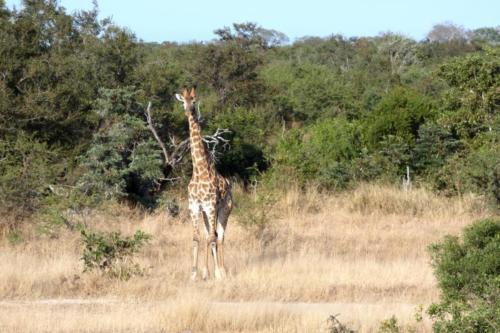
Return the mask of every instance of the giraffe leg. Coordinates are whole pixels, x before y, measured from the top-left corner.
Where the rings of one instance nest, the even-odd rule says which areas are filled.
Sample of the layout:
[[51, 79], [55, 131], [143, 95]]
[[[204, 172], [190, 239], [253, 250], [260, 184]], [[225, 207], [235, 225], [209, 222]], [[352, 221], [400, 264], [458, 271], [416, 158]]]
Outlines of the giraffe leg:
[[209, 271], [208, 267], [209, 261], [210, 243], [209, 240], [209, 225], [207, 216], [205, 212], [203, 212], [202, 215], [205, 229], [204, 246], [204, 257], [202, 273], [202, 278], [205, 280], [209, 278]]
[[207, 218], [209, 226], [209, 230], [208, 240], [214, 262], [214, 275], [217, 280], [221, 280], [223, 277], [220, 268], [219, 263], [219, 259], [217, 246], [216, 223], [216, 216], [215, 209], [212, 208], [207, 211]]
[[194, 209], [190, 211], [191, 218], [193, 225], [193, 238], [192, 259], [192, 263], [191, 280], [196, 280], [197, 276], [198, 266], [198, 262], [199, 244], [200, 240], [199, 223], [200, 214], [199, 211], [195, 211]]
[[199, 243], [199, 239], [197, 240], [193, 240], [193, 261], [191, 275], [191, 280], [195, 281], [197, 277], [197, 265], [198, 261]]
[[208, 264], [209, 260], [210, 244], [208, 239], [206, 236], [205, 241], [205, 247], [204, 264], [202, 274], [203, 279], [206, 280], [209, 278], [209, 273]]
[[217, 223], [217, 252], [221, 277], [224, 278], [226, 277], [226, 272], [224, 262], [224, 229], [220, 223]]
[[223, 274], [219, 265], [219, 257], [218, 253], [217, 242], [215, 236], [211, 239], [210, 243], [210, 247], [212, 252], [212, 256], [214, 261], [214, 274], [216, 279], [219, 280], [223, 279]]
[[220, 270], [224, 278], [226, 275], [226, 270], [224, 260], [224, 245], [225, 231], [229, 215], [232, 209], [232, 198], [230, 193], [228, 193], [225, 198], [222, 204], [219, 208], [217, 216], [217, 250], [219, 257]]

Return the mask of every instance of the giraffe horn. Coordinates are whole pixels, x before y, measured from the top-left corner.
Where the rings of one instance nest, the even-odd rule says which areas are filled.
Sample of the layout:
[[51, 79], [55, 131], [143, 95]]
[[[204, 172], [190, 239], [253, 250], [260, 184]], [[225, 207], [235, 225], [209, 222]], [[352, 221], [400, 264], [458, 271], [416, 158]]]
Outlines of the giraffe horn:
[[192, 87], [190, 94], [191, 97], [194, 98], [196, 97], [195, 87]]

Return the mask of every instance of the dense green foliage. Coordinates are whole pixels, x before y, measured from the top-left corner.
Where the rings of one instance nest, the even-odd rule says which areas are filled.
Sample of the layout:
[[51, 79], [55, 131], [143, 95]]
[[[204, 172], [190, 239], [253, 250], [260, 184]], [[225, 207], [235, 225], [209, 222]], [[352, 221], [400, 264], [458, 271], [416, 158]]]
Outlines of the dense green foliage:
[[82, 260], [84, 264], [84, 272], [97, 269], [106, 274], [123, 279], [127, 279], [132, 275], [140, 272], [140, 268], [133, 262], [133, 256], [151, 239], [151, 235], [145, 233], [139, 230], [131, 237], [122, 237], [119, 232], [112, 232], [108, 233], [102, 232], [94, 232], [83, 229], [81, 232], [81, 238], [84, 245]]
[[54, 0], [25, 0], [20, 10], [11, 10], [0, 0], [0, 210], [14, 224], [55, 200], [50, 197], [83, 198], [83, 205], [98, 204], [106, 200], [126, 200], [153, 208], [160, 197], [167, 202], [171, 187], [186, 181], [190, 173], [189, 154], [176, 165], [169, 164], [146, 123], [145, 108], [152, 101], [152, 122], [169, 153], [188, 136], [186, 118], [172, 96], [184, 86], [197, 85], [203, 126], [207, 134], [219, 128], [229, 128], [230, 148], [218, 154], [218, 168], [224, 174], [238, 178], [247, 184], [264, 175], [271, 183], [280, 184], [283, 180], [317, 184], [326, 189], [343, 189], [360, 181], [383, 180], [399, 183], [408, 165], [413, 181], [423, 182], [450, 195], [473, 191], [484, 195], [496, 206], [500, 203], [499, 103], [500, 53], [498, 28], [484, 28], [465, 33], [453, 25], [437, 25], [425, 41], [416, 41], [390, 32], [376, 37], [344, 37], [336, 34], [326, 38], [304, 38], [288, 44], [283, 34], [251, 23], [236, 24], [216, 30], [214, 41], [203, 43], [142, 43], [128, 30], [116, 26], [108, 19], [99, 20], [97, 9], [69, 14]]
[[465, 229], [461, 240], [457, 237], [448, 236], [443, 242], [431, 246], [430, 251], [435, 272], [442, 294], [441, 303], [431, 305], [428, 312], [435, 318], [434, 327], [435, 332], [497, 332], [500, 325], [500, 222], [498, 218], [482, 220]]

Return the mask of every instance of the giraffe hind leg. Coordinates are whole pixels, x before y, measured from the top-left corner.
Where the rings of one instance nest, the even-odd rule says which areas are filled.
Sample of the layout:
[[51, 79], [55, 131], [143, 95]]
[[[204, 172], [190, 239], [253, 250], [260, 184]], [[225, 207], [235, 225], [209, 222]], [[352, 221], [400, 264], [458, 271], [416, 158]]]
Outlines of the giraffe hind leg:
[[222, 280], [223, 276], [220, 269], [219, 262], [219, 258], [217, 246], [217, 233], [216, 229], [217, 221], [217, 213], [214, 207], [216, 205], [213, 205], [204, 210], [206, 214], [209, 229], [208, 230], [208, 246], [212, 253], [212, 257], [214, 262], [214, 275], [217, 280]]
[[224, 241], [225, 231], [227, 224], [228, 218], [231, 212], [232, 208], [232, 200], [229, 195], [223, 203], [222, 207], [220, 207], [218, 211], [217, 222], [217, 253], [219, 257], [219, 262], [221, 274], [223, 278], [226, 277], [226, 270], [224, 260]]
[[219, 223], [217, 226], [217, 244], [216, 246], [219, 265], [219, 269], [221, 277], [224, 278], [226, 277], [226, 272], [224, 264], [224, 230], [223, 230], [221, 225]]

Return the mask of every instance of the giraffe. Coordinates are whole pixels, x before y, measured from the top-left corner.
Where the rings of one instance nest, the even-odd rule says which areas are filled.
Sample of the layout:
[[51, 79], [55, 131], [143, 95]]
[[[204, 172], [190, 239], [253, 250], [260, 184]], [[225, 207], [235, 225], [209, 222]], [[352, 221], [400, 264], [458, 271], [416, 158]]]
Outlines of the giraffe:
[[198, 270], [198, 256], [200, 240], [200, 221], [204, 227], [205, 243], [204, 264], [202, 272], [202, 278], [207, 279], [209, 274], [208, 265], [210, 250], [213, 257], [215, 278], [219, 280], [225, 278], [226, 274], [224, 263], [224, 235], [228, 218], [232, 208], [231, 182], [219, 174], [215, 168], [214, 162], [203, 142], [198, 116], [195, 108], [196, 98], [195, 87], [189, 92], [185, 88], [181, 94], [176, 94], [176, 99], [182, 102], [189, 123], [190, 143], [193, 168], [192, 178], [188, 186], [189, 208], [193, 229], [192, 266], [191, 279], [196, 281]]

